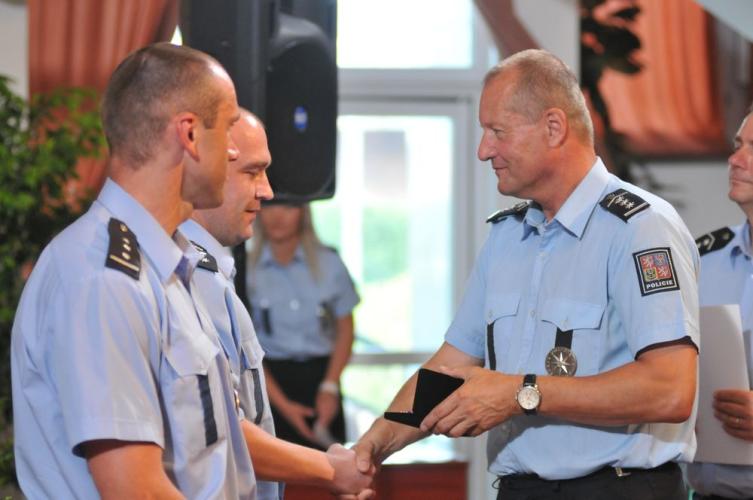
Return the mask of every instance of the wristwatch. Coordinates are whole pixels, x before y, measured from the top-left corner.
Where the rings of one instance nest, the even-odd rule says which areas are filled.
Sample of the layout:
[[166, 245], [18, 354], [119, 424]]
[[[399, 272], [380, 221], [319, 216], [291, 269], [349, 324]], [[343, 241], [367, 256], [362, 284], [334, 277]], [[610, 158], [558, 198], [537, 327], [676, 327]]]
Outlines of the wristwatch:
[[541, 394], [536, 383], [536, 374], [525, 374], [522, 385], [519, 388], [516, 394], [516, 400], [519, 405], [526, 415], [535, 415], [541, 402]]

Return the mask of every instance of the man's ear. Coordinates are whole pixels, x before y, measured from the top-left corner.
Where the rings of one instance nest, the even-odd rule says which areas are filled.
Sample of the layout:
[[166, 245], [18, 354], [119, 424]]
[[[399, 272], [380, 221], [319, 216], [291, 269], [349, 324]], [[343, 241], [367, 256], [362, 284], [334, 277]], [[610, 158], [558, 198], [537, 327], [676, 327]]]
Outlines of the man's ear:
[[195, 160], [198, 160], [199, 155], [198, 150], [198, 134], [200, 134], [199, 125], [199, 117], [193, 113], [187, 112], [182, 112], [175, 116], [174, 121], [180, 146]]
[[568, 133], [569, 125], [565, 112], [558, 108], [549, 108], [544, 113], [544, 119], [546, 130], [548, 146], [553, 147], [559, 147], [565, 142]]

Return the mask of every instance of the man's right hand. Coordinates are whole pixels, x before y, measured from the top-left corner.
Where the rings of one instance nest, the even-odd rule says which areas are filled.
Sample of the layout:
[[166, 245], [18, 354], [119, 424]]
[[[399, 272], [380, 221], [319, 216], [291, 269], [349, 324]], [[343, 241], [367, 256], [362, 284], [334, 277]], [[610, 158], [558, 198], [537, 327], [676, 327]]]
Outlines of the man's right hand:
[[359, 471], [365, 474], [376, 473], [379, 462], [376, 453], [375, 444], [363, 436], [352, 448], [356, 455], [356, 464]]
[[294, 401], [288, 400], [283, 404], [278, 406], [278, 409], [282, 415], [295, 429], [300, 435], [312, 442], [316, 442], [316, 438], [311, 427], [307, 424], [306, 417], [313, 417], [315, 413], [314, 409], [300, 404]]
[[347, 449], [337, 443], [328, 448], [326, 455], [328, 460], [334, 469], [335, 473], [332, 483], [333, 493], [340, 494], [339, 498], [345, 500], [355, 499], [364, 500], [372, 498], [374, 494], [373, 487], [373, 481], [375, 472], [375, 468], [372, 467], [364, 471], [357, 467], [356, 460], [356, 453], [352, 450]]

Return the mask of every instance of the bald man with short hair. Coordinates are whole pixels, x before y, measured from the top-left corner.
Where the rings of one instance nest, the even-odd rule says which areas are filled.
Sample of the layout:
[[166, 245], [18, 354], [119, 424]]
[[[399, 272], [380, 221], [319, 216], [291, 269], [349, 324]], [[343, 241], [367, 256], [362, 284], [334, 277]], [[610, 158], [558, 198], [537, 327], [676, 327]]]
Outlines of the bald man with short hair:
[[359, 499], [369, 498], [372, 493], [369, 488], [374, 471], [358, 472], [354, 452], [334, 444], [326, 453], [275, 438], [273, 422], [262, 364], [264, 353], [259, 344], [250, 315], [235, 292], [233, 281], [235, 270], [231, 247], [242, 243], [252, 236], [252, 224], [261, 208], [261, 201], [274, 198], [267, 176], [267, 169], [272, 161], [263, 124], [250, 112], [241, 109], [241, 119], [232, 127], [231, 136], [239, 152], [238, 159], [228, 165], [223, 204], [218, 207], [193, 211], [192, 218], [180, 226], [203, 256], [196, 273], [197, 291], [208, 309], [230, 363], [232, 377], [242, 415], [241, 424], [257, 477], [264, 480], [258, 482], [258, 500], [274, 500], [282, 497], [282, 485], [274, 481], [292, 482], [328, 488], [334, 493], [357, 495]]

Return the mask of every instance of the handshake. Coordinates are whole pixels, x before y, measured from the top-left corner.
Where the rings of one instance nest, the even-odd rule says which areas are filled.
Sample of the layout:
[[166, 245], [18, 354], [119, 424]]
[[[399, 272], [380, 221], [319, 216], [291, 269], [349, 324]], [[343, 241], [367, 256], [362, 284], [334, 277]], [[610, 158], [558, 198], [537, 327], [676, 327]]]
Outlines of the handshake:
[[372, 464], [360, 465], [365, 470], [360, 470], [357, 461], [356, 452], [334, 443], [326, 452], [327, 459], [332, 468], [332, 478], [328, 486], [331, 491], [341, 500], [364, 500], [374, 498], [373, 482], [376, 471], [376, 467]]

